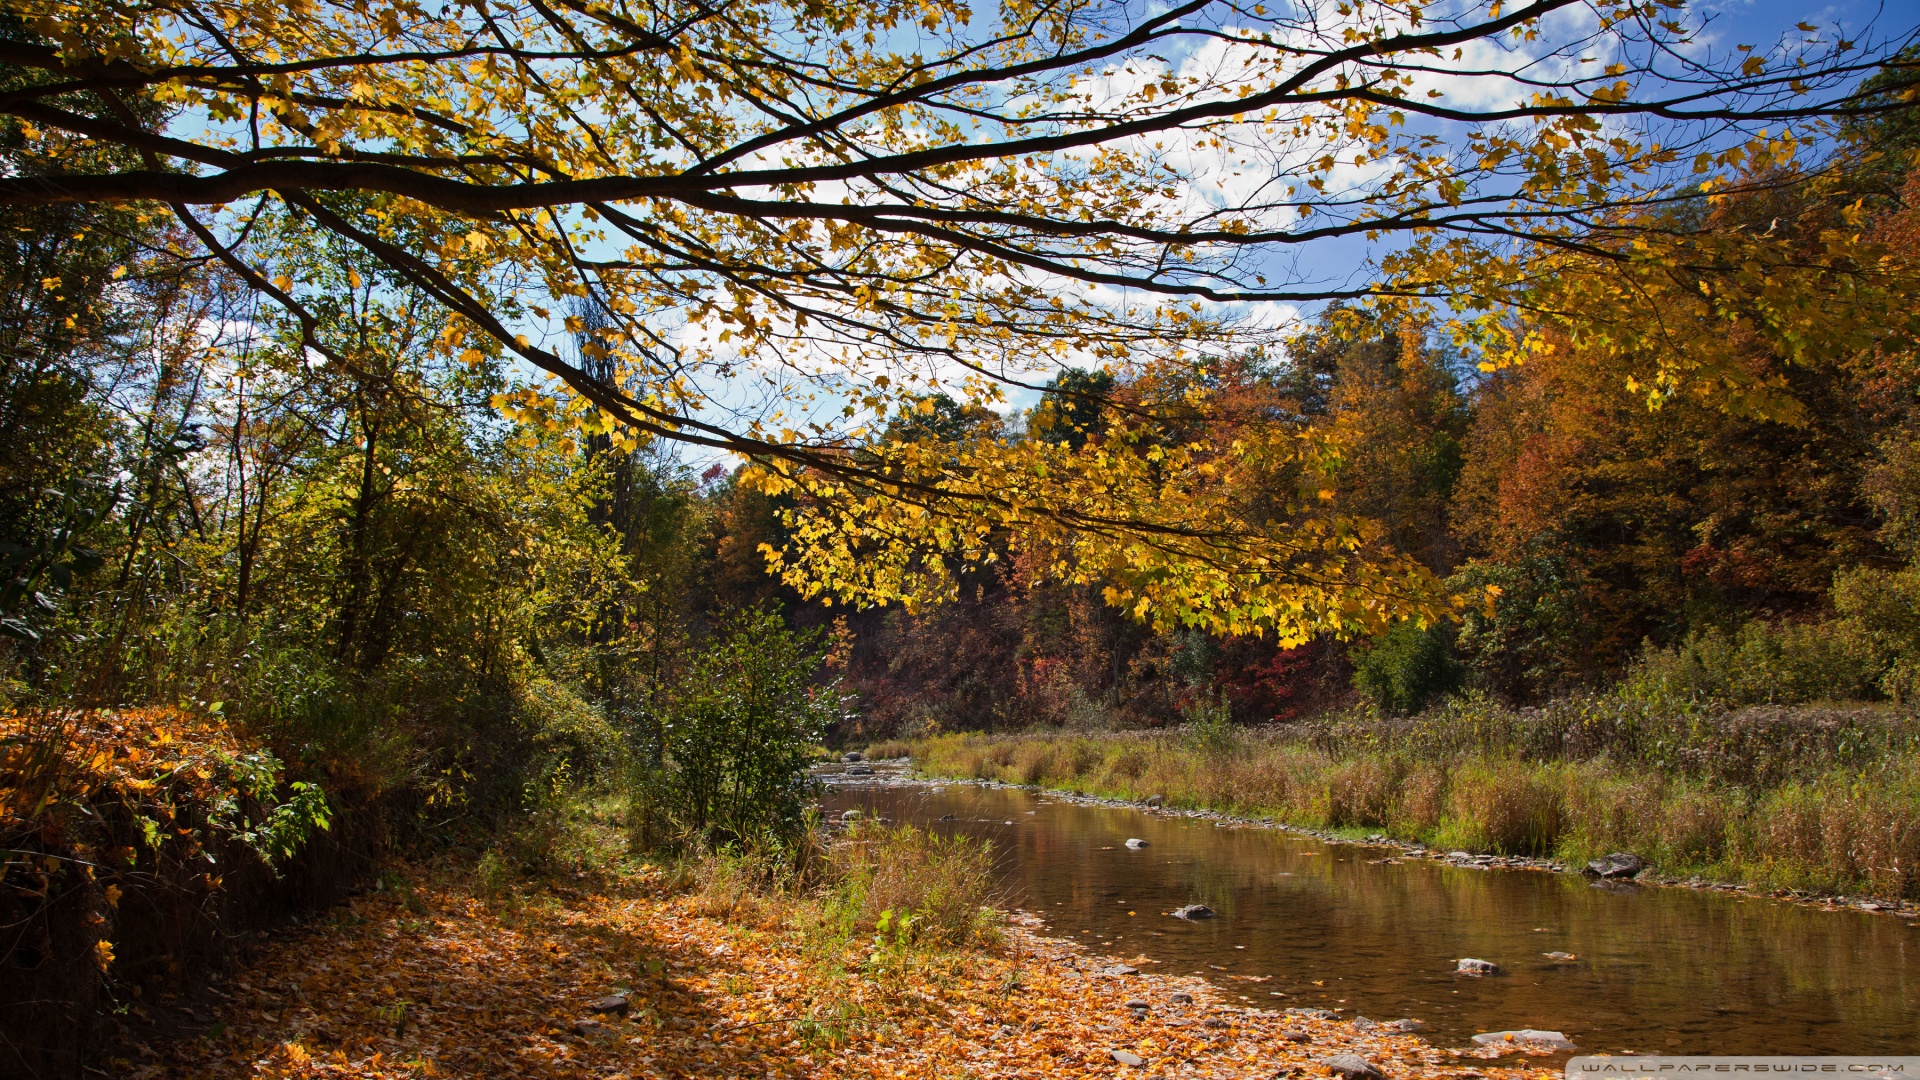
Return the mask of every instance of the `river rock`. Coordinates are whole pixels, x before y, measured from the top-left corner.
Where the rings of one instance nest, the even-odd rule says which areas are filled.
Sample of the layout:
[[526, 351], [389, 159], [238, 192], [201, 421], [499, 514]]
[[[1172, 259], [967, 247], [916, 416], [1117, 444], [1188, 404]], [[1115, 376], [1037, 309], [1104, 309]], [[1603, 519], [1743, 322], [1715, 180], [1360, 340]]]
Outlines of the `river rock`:
[[1457, 961], [1456, 968], [1457, 973], [1476, 976], [1487, 976], [1499, 974], [1501, 970], [1497, 964], [1485, 960], [1474, 958], [1462, 958]]
[[857, 809], [849, 809], [844, 811], [840, 816], [840, 821], [844, 823], [851, 823], [860, 820], [863, 815], [861, 811]]
[[854, 764], [845, 769], [845, 774], [851, 776], [870, 776], [874, 775], [874, 771], [872, 767], [864, 764]]
[[1127, 1051], [1114, 1049], [1109, 1051], [1111, 1057], [1117, 1063], [1130, 1066], [1139, 1066], [1145, 1064], [1145, 1059], [1138, 1055]]
[[1097, 973], [1098, 975], [1112, 977], [1128, 976], [1138, 974], [1138, 968], [1123, 964], [1116, 964], [1100, 969]]
[[1572, 1050], [1578, 1048], [1563, 1032], [1529, 1029], [1474, 1034], [1473, 1040], [1477, 1045], [1488, 1046], [1509, 1045], [1560, 1050]]
[[942, 822], [948, 822], [957, 820], [956, 815], [949, 813], [941, 816], [938, 820]]
[[1125, 1002], [1125, 1007], [1136, 1012], [1144, 1012], [1150, 1010], [1150, 1004], [1146, 1001], [1142, 999], [1132, 999]]
[[1377, 1022], [1363, 1016], [1356, 1016], [1352, 1022], [1355, 1029], [1364, 1032], [1374, 1030], [1380, 1026]]
[[1125, 841], [1125, 846], [1130, 849], [1137, 850], [1150, 846], [1147, 840], [1136, 838], [1130, 838]]
[[852, 763], [860, 762], [864, 760], [864, 755], [856, 751], [849, 751], [842, 755], [843, 762]]
[[1306, 1043], [1311, 1041], [1311, 1035], [1306, 1031], [1296, 1028], [1288, 1028], [1281, 1031], [1281, 1038], [1287, 1041], [1295, 1043]]
[[1333, 1020], [1338, 1018], [1338, 1014], [1330, 1010], [1321, 1008], [1301, 1007], [1290, 1007], [1285, 1010], [1286, 1014], [1310, 1019]]
[[1412, 1034], [1426, 1030], [1426, 1026], [1423, 1022], [1409, 1018], [1403, 1018], [1386, 1022], [1380, 1025], [1380, 1030], [1390, 1034]]
[[1204, 920], [1213, 918], [1216, 914], [1212, 909], [1202, 904], [1191, 904], [1179, 908], [1170, 913], [1174, 917], [1190, 921]]
[[1320, 1063], [1338, 1075], [1349, 1080], [1385, 1080], [1385, 1073], [1357, 1054], [1338, 1054], [1320, 1059]]
[[1560, 962], [1566, 962], [1576, 960], [1577, 958], [1576, 954], [1563, 951], [1552, 951], [1542, 954], [1550, 959]]
[[589, 1006], [589, 1011], [598, 1014], [604, 1014], [615, 1013], [623, 1017], [627, 1016], [630, 1010], [630, 1005], [628, 997], [622, 994], [615, 994], [604, 997], [593, 1002]]
[[1145, 805], [1151, 808], [1160, 808], [1164, 803], [1164, 796], [1159, 794], [1155, 794], [1148, 797], [1145, 801]]
[[1635, 854], [1627, 852], [1617, 852], [1589, 862], [1585, 870], [1588, 875], [1603, 879], [1618, 879], [1631, 878], [1639, 874], [1646, 866], [1645, 860]]
[[605, 1032], [609, 1029], [599, 1020], [587, 1018], [575, 1021], [571, 1026], [572, 1032], [578, 1036], [585, 1037]]
[[1193, 1004], [1194, 999], [1191, 994], [1184, 992], [1176, 992], [1170, 995], [1169, 999], [1173, 1004], [1186, 1005]]

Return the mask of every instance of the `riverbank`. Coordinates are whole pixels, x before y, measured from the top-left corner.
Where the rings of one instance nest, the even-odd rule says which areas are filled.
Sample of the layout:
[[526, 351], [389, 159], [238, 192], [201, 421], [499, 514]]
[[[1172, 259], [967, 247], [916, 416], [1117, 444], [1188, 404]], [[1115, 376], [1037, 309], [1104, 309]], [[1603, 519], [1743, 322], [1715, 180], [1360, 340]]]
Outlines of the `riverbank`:
[[635, 867], [585, 880], [490, 896], [473, 873], [445, 867], [390, 876], [382, 890], [356, 899], [324, 920], [257, 946], [252, 960], [197, 1001], [148, 1005], [198, 1019], [194, 1030], [109, 1063], [116, 1075], [140, 1078], [521, 1076], [662, 1078], [692, 1076], [981, 1078], [1018, 1076], [1211, 1077], [1336, 1075], [1322, 1061], [1353, 1053], [1393, 1078], [1472, 1075], [1457, 1056], [1414, 1038], [1333, 1018], [1227, 1007], [1203, 980], [1153, 974], [1009, 923], [993, 943], [957, 948], [898, 947], [885, 933], [842, 941], [821, 933], [817, 900], [764, 897], [715, 906], [715, 892], [661, 867]]
[[[1767, 717], [1695, 718], [1657, 734], [1668, 756], [1630, 753], [1627, 739], [1569, 749], [1563, 725], [1558, 753], [1522, 721], [1500, 732], [1437, 721], [1203, 733], [941, 735], [910, 744], [916, 767], [930, 777], [993, 780], [1140, 803], [1157, 796], [1169, 808], [1205, 810], [1276, 822], [1345, 841], [1373, 838], [1401, 846], [1576, 868], [1610, 852], [1633, 851], [1649, 863], [1646, 879], [1746, 888], [1778, 895], [1897, 907], [1920, 899], [1920, 785], [1906, 744], [1908, 719], [1777, 711]], [[1877, 736], [1879, 753], [1842, 760], [1833, 747], [1871, 750]], [[1690, 755], [1709, 767], [1681, 768]], [[1535, 717], [1538, 728], [1557, 721]]]

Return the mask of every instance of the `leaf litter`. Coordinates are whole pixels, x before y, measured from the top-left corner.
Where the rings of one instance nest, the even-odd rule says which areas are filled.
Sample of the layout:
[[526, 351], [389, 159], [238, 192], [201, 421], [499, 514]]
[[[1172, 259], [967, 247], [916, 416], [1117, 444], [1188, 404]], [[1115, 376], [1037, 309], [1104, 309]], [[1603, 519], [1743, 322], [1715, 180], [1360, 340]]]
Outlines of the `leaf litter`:
[[[1029, 920], [1011, 919], [999, 947], [951, 953], [887, 952], [877, 940], [823, 938], [790, 912], [716, 911], [665, 886], [661, 871], [647, 870], [576, 890], [558, 887], [524, 902], [482, 898], [456, 873], [414, 871], [398, 887], [357, 897], [323, 921], [292, 929], [254, 950], [252, 961], [222, 986], [228, 1004], [208, 1036], [143, 1049], [140, 1060], [115, 1059], [116, 1073], [136, 1080], [167, 1078], [284, 1078], [543, 1077], [624, 1080], [689, 1077], [928, 1078], [932, 1080], [1095, 1076], [1224, 1080], [1333, 1077], [1323, 1058], [1355, 1053], [1394, 1079], [1484, 1076], [1485, 1066], [1463, 1068], [1457, 1054], [1410, 1036], [1358, 1030], [1350, 1021], [1225, 1005], [1199, 977], [1104, 973], [1132, 967], [1033, 932]], [[1515, 1080], [1546, 1080], [1558, 1070], [1502, 1069]]]

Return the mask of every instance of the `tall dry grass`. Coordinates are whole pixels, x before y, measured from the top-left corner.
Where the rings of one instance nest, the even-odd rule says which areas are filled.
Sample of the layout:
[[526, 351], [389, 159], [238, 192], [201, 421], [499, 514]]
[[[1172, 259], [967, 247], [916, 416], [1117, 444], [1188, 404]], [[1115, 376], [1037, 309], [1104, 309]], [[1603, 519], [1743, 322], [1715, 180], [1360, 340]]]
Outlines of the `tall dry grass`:
[[1868, 710], [1753, 710], [1717, 716], [1636, 716], [1617, 706], [1523, 714], [1482, 704], [1450, 706], [1451, 714], [1398, 723], [1351, 718], [1234, 736], [1230, 747], [1204, 746], [1171, 735], [945, 734], [916, 742], [913, 756], [928, 775], [990, 779], [1134, 799], [1160, 794], [1175, 806], [1209, 808], [1354, 833], [1376, 832], [1448, 848], [1583, 861], [1611, 851], [1632, 850], [1651, 860], [1660, 873], [1881, 898], [1920, 898], [1920, 778], [1911, 717]]
[[696, 913], [745, 925], [799, 927], [831, 954], [833, 943], [876, 932], [884, 923], [893, 944], [936, 950], [984, 947], [998, 943], [1001, 925], [991, 850], [986, 843], [962, 836], [947, 836], [914, 827], [862, 822], [841, 836], [828, 840], [814, 833], [803, 846], [765, 850], [726, 848], [686, 855], [674, 867], [674, 881]]
[[913, 940], [947, 948], [987, 945], [997, 941], [1000, 923], [990, 847], [965, 836], [947, 836], [909, 826], [892, 827], [862, 822], [827, 849], [827, 903], [847, 931], [871, 932], [884, 920], [896, 927], [909, 918]]

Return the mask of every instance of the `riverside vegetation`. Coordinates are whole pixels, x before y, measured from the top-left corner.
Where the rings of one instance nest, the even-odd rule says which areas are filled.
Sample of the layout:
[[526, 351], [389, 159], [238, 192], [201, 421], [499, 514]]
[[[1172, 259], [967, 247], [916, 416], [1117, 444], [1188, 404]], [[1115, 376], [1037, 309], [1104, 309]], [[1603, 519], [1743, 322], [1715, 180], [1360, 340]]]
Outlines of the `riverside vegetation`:
[[1378, 833], [1443, 849], [1543, 857], [1574, 865], [1623, 849], [1643, 855], [1660, 875], [1898, 901], [1920, 898], [1920, 727], [1911, 714], [1869, 704], [1665, 711], [1618, 693], [1563, 700], [1541, 709], [1517, 710], [1481, 697], [1458, 698], [1412, 719], [1384, 718], [1359, 711], [1264, 729], [1241, 730], [1203, 722], [1169, 733], [1029, 733], [1015, 736], [935, 735], [910, 746], [920, 771], [936, 776], [985, 778], [1139, 800], [1160, 794], [1170, 805], [1216, 809], [1359, 837]]
[[[1106, 731], [1099, 709], [1088, 710], [1077, 730], [1045, 729], [1018, 735], [944, 734], [874, 747], [874, 754], [911, 753], [931, 775], [985, 778], [1138, 799], [1159, 793], [1175, 805], [1218, 809], [1358, 836], [1376, 832], [1441, 848], [1551, 858], [1573, 865], [1621, 849], [1641, 854], [1663, 875], [1826, 894], [1920, 900], [1920, 727], [1911, 680], [1920, 663], [1920, 592], [1912, 569], [1895, 574], [1862, 570], [1838, 576], [1825, 618], [1775, 626], [1754, 620], [1731, 634], [1709, 626], [1668, 647], [1649, 644], [1612, 685], [1521, 708], [1472, 688], [1477, 673], [1434, 634], [1407, 626], [1357, 650], [1350, 671], [1359, 702], [1286, 723], [1242, 728], [1228, 694], [1194, 697], [1179, 728], [1129, 733]], [[1489, 623], [1470, 619], [1460, 637], [1485, 633]]]

